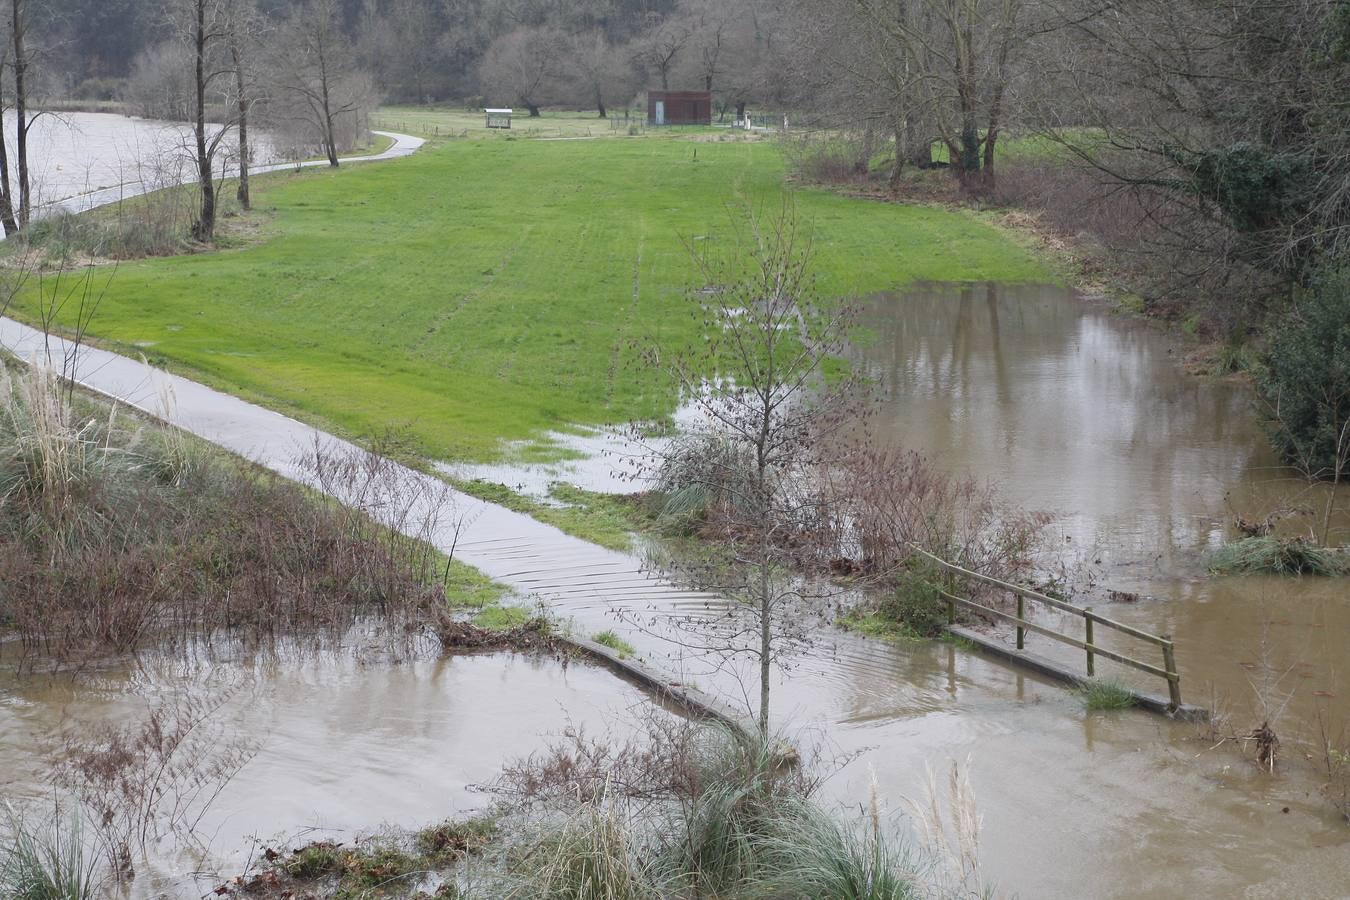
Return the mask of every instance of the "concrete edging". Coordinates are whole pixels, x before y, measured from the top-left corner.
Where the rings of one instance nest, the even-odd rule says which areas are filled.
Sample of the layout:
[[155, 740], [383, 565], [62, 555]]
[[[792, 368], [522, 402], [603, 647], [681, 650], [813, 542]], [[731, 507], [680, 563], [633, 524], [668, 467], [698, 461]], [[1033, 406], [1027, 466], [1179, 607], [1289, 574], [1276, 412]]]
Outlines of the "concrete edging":
[[623, 655], [611, 648], [589, 639], [569, 636], [560, 636], [561, 640], [585, 655], [638, 685], [655, 693], [669, 702], [697, 716], [717, 721], [747, 736], [758, 735], [758, 728], [748, 718], [700, 689], [663, 677], [660, 673], [633, 657]]
[[[1018, 651], [999, 643], [972, 629], [954, 625], [945, 627], [946, 633], [970, 642], [979, 650], [1010, 664], [1027, 669], [1057, 682], [1075, 687], [1083, 687], [1091, 682], [1087, 677], [1070, 671], [1059, 664], [1046, 658], [1024, 650]], [[1186, 721], [1207, 721], [1211, 714], [1208, 709], [1184, 704], [1175, 710], [1166, 698], [1142, 692], [1131, 690], [1137, 707], [1156, 714]]]

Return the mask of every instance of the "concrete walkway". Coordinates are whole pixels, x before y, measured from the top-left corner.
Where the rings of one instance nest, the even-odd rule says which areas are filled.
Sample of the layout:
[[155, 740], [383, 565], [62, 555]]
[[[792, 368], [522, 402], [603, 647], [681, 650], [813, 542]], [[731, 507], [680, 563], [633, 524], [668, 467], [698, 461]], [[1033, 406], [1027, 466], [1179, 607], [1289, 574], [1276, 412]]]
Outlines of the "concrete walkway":
[[[688, 610], [726, 603], [718, 597], [684, 590], [645, 571], [641, 559], [580, 540], [528, 516], [447, 488], [439, 479], [403, 466], [392, 466], [391, 477], [399, 481], [398, 496], [449, 499], [447, 510], [421, 509], [406, 517], [406, 531], [421, 531], [419, 523], [436, 518], [430, 533], [413, 533], [523, 595], [537, 599], [569, 621], [580, 638], [616, 626], [617, 618], [642, 616], [648, 611]], [[70, 342], [10, 319], [0, 317], [0, 347], [23, 360], [43, 362], [60, 371], [68, 371], [79, 385], [160, 419], [293, 480], [323, 490], [304, 460], [318, 446], [336, 456], [363, 452], [353, 444], [294, 419], [119, 354]], [[685, 656], [657, 637], [624, 631], [645, 658], [667, 657], [670, 683], [679, 685], [687, 676]], [[80, 195], [61, 202], [68, 212], [83, 212], [141, 193], [134, 184]], [[425, 141], [408, 135], [376, 131], [393, 139], [395, 144], [379, 155], [347, 158], [341, 162], [369, 162], [399, 158], [415, 152]], [[295, 165], [273, 165], [251, 170], [261, 172], [288, 170]], [[333, 494], [340, 501], [352, 503], [354, 498]], [[323, 160], [304, 166], [327, 166]]]
[[[139, 181], [133, 181], [79, 194], [45, 204], [36, 210], [37, 216], [48, 216], [60, 213], [81, 213], [163, 189], [165, 185]], [[415, 136], [374, 130], [372, 133], [390, 138], [393, 142], [390, 147], [378, 154], [339, 158], [341, 164], [383, 161], [411, 155], [426, 142]], [[328, 160], [313, 160], [304, 162], [277, 163], [250, 167], [250, 175], [329, 166]], [[192, 173], [183, 177], [179, 184], [194, 184], [197, 176]]]

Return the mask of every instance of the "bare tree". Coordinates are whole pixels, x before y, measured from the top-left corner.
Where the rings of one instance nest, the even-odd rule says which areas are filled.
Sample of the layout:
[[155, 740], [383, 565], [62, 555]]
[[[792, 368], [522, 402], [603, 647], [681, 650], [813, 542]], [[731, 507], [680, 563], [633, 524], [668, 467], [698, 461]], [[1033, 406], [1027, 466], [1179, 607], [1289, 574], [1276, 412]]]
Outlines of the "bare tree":
[[249, 169], [252, 163], [252, 151], [249, 135], [250, 112], [257, 99], [257, 74], [254, 67], [253, 56], [263, 24], [256, 11], [256, 0], [230, 0], [230, 6], [226, 41], [233, 71], [238, 141], [238, 168], [239, 174], [236, 196], [242, 208], [246, 210], [251, 208]]
[[566, 54], [576, 87], [576, 95], [595, 107], [599, 118], [607, 118], [607, 98], [620, 82], [621, 78], [619, 59], [603, 31], [597, 29], [573, 36]]
[[678, 17], [660, 18], [653, 13], [646, 31], [635, 43], [632, 54], [633, 62], [648, 73], [655, 71], [659, 76], [662, 90], [669, 90], [670, 75], [677, 61], [693, 36], [694, 30], [693, 23]]
[[714, 557], [664, 564], [705, 589], [717, 590], [737, 604], [729, 615], [689, 622], [678, 640], [685, 646], [754, 661], [759, 681], [758, 720], [762, 733], [769, 734], [772, 669], [807, 638], [799, 607], [818, 597], [794, 569], [826, 497], [814, 487], [820, 468], [842, 451], [842, 429], [857, 424], [863, 412], [859, 377], [851, 372], [826, 379], [824, 368], [843, 353], [853, 318], [849, 306], [821, 303], [814, 297], [809, 269], [810, 240], [801, 230], [789, 202], [777, 215], [747, 214], [747, 231], [731, 256], [697, 255], [707, 288], [691, 296], [703, 325], [700, 344], [673, 359], [670, 371], [697, 414], [681, 438], [658, 452], [658, 485], [671, 498], [698, 496], [718, 530]]
[[897, 138], [913, 145], [908, 129], [921, 117], [946, 146], [953, 169], [966, 185], [988, 187], [993, 183], [997, 144], [1004, 124], [1007, 95], [1016, 55], [1034, 30], [1028, 21], [1027, 0], [851, 0], [850, 8], [875, 52], [869, 56], [875, 71], [865, 77], [874, 84], [888, 86]]
[[480, 67], [480, 80], [492, 96], [508, 95], [514, 98], [513, 104], [525, 106], [531, 117], [538, 117], [545, 97], [558, 77], [564, 46], [564, 36], [558, 29], [548, 26], [518, 28], [497, 39], [489, 48]]
[[276, 90], [297, 100], [297, 115], [314, 129], [332, 167], [338, 167], [338, 124], [343, 117], [358, 117], [370, 101], [369, 92], [357, 67], [352, 49], [341, 29], [339, 0], [309, 0], [297, 7], [279, 27], [272, 45], [273, 72]]
[[170, 23], [178, 39], [187, 47], [192, 67], [192, 89], [190, 107], [193, 129], [193, 156], [200, 198], [199, 210], [191, 229], [193, 239], [205, 242], [213, 240], [217, 216], [217, 202], [214, 167], [216, 153], [232, 122], [232, 114], [227, 112], [227, 122], [213, 132], [208, 131], [208, 106], [210, 101], [224, 98], [217, 86], [218, 80], [228, 78], [230, 71], [223, 52], [230, 32], [228, 0], [172, 0], [167, 9]]
[[10, 63], [14, 76], [14, 98], [16, 122], [16, 169], [19, 200], [17, 211], [18, 226], [23, 227], [29, 223], [31, 214], [31, 185], [29, 168], [28, 139], [34, 117], [30, 117], [28, 106], [29, 73], [31, 62], [27, 38], [29, 25], [28, 10], [28, 0], [9, 0], [9, 26], [12, 55]]
[[[1066, 4], [1065, 44], [1071, 51], [1052, 72], [1070, 115], [1058, 122], [1057, 137], [1116, 186], [1137, 192], [1151, 219], [1150, 249], [1166, 257], [1173, 284], [1183, 290], [1208, 294], [1288, 296], [1295, 286], [1307, 284], [1324, 261], [1343, 257], [1350, 245], [1350, 84], [1350, 41], [1344, 4], [1330, 0], [1222, 0], [1141, 0], [1130, 5], [1083, 0]], [[1105, 139], [1085, 140], [1082, 125], [1098, 128]]]
[[4, 116], [5, 106], [3, 99], [4, 95], [4, 69], [8, 61], [8, 47], [0, 51], [0, 222], [7, 237], [14, 234], [20, 229], [15, 213], [12, 182], [10, 176], [10, 167]]

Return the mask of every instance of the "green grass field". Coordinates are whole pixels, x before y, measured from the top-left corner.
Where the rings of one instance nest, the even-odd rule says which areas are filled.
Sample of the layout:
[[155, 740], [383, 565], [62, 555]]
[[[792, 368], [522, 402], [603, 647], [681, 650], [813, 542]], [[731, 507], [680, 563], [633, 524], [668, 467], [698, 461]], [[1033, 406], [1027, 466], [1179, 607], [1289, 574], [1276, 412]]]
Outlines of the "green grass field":
[[586, 111], [543, 110], [538, 118], [529, 118], [523, 109], [515, 112], [510, 130], [487, 129], [482, 111], [440, 106], [384, 106], [370, 116], [370, 127], [374, 129], [401, 132], [431, 139], [464, 138], [538, 138], [545, 139], [574, 138], [627, 137], [629, 125], [636, 124], [643, 135], [651, 134], [686, 135], [694, 131], [709, 132], [712, 128], [670, 130], [644, 129], [645, 110], [632, 109], [628, 123], [623, 120], [624, 109], [611, 109], [609, 119], [600, 119], [594, 110]]
[[[728, 204], [743, 195], [773, 206], [783, 188], [785, 168], [772, 143], [653, 139], [542, 141], [499, 139], [443, 142], [404, 160], [256, 179], [255, 202], [269, 218], [260, 241], [238, 249], [122, 264], [90, 328], [93, 337], [355, 438], [399, 428], [419, 454], [442, 459], [491, 460], [505, 440], [530, 440], [548, 429], [662, 416], [674, 405], [669, 387], [656, 372], [638, 366], [638, 342], [650, 338], [668, 346], [696, 337], [686, 292], [697, 283], [684, 241], [723, 240], [732, 228]], [[797, 195], [798, 214], [813, 228], [820, 289], [833, 296], [895, 288], [913, 280], [1052, 280], [1048, 268], [996, 231], [963, 213], [854, 200], [826, 192], [802, 191]]]

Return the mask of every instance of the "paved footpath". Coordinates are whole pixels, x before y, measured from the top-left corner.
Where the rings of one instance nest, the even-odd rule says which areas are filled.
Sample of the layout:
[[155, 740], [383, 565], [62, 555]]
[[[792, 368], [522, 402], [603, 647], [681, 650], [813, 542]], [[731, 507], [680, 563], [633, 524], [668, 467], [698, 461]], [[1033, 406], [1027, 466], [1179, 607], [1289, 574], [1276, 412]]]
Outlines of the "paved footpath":
[[[35, 213], [40, 216], [52, 215], [59, 212], [78, 213], [113, 204], [161, 189], [164, 185], [150, 184], [142, 179], [72, 196], [43, 205]], [[371, 132], [394, 140], [390, 147], [378, 154], [340, 158], [339, 162], [344, 164], [383, 161], [411, 155], [425, 143], [423, 139], [409, 135], [380, 131]], [[326, 159], [301, 162], [279, 163], [250, 167], [250, 175], [254, 175], [316, 167], [327, 167], [330, 163]], [[196, 172], [183, 176], [181, 184], [196, 184]]]
[[[624, 629], [615, 614], [621, 609], [635, 616], [649, 610], [662, 613], [723, 602], [717, 598], [684, 590], [644, 570], [641, 559], [583, 541], [525, 515], [453, 490], [449, 492], [451, 515], [442, 515], [430, 534], [415, 534], [522, 594], [545, 602], [583, 637], [608, 628]], [[89, 346], [76, 347], [69, 342], [10, 319], [0, 317], [0, 347], [25, 361], [44, 361], [61, 371], [75, 358], [73, 377], [79, 385], [149, 414], [289, 478], [322, 489], [303, 460], [318, 444], [333, 454], [361, 453], [357, 446], [297, 420], [122, 355]], [[405, 496], [443, 497], [447, 489], [441, 480], [401, 465], [393, 468]], [[645, 658], [666, 657], [672, 680], [680, 678], [685, 665], [669, 643], [642, 633], [628, 635]], [[355, 157], [343, 162], [374, 161], [409, 155], [424, 143], [416, 137], [389, 133], [396, 143], [379, 156]], [[68, 200], [72, 211], [88, 210], [129, 196], [102, 191]], [[277, 171], [293, 166], [269, 166], [256, 171]], [[412, 515], [408, 521], [421, 522], [424, 516]]]

